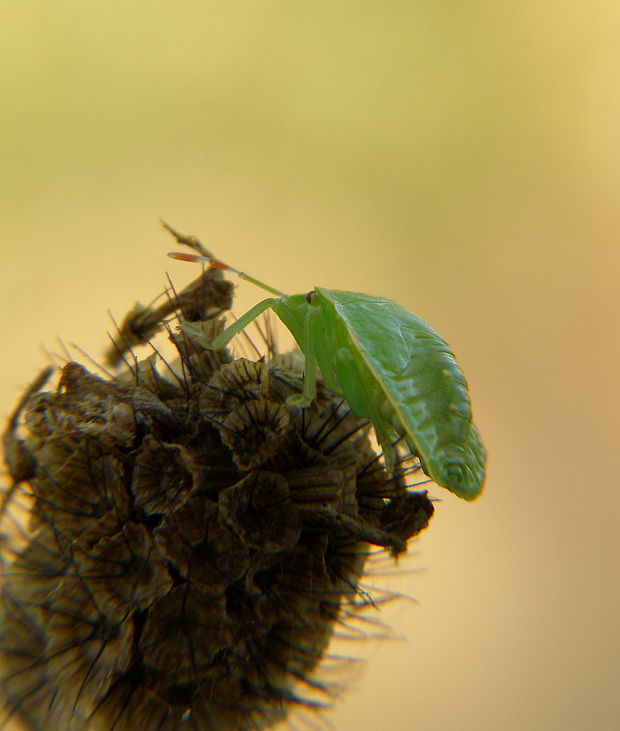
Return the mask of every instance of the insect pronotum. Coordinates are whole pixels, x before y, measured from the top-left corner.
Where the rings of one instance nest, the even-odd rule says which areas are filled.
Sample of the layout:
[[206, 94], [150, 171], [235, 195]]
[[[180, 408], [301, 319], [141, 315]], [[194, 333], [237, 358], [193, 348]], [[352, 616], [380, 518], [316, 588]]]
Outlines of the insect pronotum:
[[272, 309], [290, 331], [305, 357], [303, 393], [288, 398], [289, 404], [306, 408], [315, 396], [317, 364], [328, 387], [344, 396], [357, 417], [371, 419], [389, 471], [393, 470], [396, 457], [394, 443], [402, 436], [413, 456], [417, 456], [424, 471], [438, 484], [467, 500], [473, 500], [481, 493], [485, 472], [486, 452], [472, 418], [467, 382], [446, 341], [424, 320], [387, 298], [317, 287], [307, 294], [288, 295], [217, 259], [192, 237], [184, 237], [165, 225], [179, 241], [201, 252], [197, 254], [169, 253], [170, 257], [183, 261], [203, 262], [237, 276], [275, 295], [258, 303], [214, 339], [209, 341], [195, 324], [184, 323], [183, 328], [207, 348], [220, 349], [266, 310]]

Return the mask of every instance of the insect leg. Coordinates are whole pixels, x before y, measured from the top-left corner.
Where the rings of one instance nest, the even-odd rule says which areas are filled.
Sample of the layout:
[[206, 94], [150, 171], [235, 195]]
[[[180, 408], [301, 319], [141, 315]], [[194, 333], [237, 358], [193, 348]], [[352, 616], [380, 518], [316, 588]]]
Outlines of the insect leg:
[[193, 323], [183, 322], [181, 326], [184, 332], [189, 335], [205, 348], [215, 350], [219, 350], [225, 347], [231, 341], [233, 337], [244, 329], [265, 311], [274, 307], [281, 300], [274, 298], [269, 298], [260, 302], [249, 310], [236, 321], [228, 327], [213, 340], [207, 338], [199, 327]]
[[302, 394], [295, 394], [288, 397], [287, 402], [290, 405], [305, 407], [310, 405], [316, 394], [316, 371], [317, 363], [315, 350], [315, 346], [317, 334], [317, 329], [316, 325], [320, 318], [319, 310], [309, 309], [304, 320], [304, 348], [303, 350], [305, 358], [304, 367], [304, 385]]

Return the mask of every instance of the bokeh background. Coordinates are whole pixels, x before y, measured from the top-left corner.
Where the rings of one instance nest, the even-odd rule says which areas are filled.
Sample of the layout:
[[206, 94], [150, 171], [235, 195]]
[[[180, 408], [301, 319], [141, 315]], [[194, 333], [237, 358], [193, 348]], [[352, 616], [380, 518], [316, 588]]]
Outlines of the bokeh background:
[[[207, 0], [93, 3], [27, 0], [3, 5], [0, 29], [0, 302], [2, 337], [0, 411], [3, 418], [57, 345], [56, 335], [100, 358], [110, 325], [107, 309], [121, 317], [137, 298], [146, 303], [161, 290], [166, 270], [181, 286], [197, 274], [190, 266], [164, 259], [172, 244], [157, 222], [160, 215], [184, 232], [197, 234], [222, 257], [290, 292], [305, 292], [315, 284], [387, 295], [430, 320], [452, 345], [471, 383], [476, 419], [490, 452], [487, 488], [478, 502], [467, 504], [437, 488], [437, 516], [399, 568], [408, 573], [380, 577], [383, 585], [416, 597], [383, 610], [397, 640], [348, 648], [371, 658], [327, 720], [338, 730], [611, 729], [619, 726], [619, 428], [620, 4], [603, 0], [521, 0], [517, 3], [472, 2]], [[241, 284], [235, 311], [244, 312], [262, 293]]]

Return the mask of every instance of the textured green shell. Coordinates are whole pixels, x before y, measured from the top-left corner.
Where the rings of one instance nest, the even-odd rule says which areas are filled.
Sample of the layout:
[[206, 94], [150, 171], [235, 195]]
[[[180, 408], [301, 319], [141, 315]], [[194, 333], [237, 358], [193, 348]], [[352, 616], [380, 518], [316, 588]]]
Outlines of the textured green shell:
[[[389, 467], [393, 468], [394, 456], [393, 441], [399, 436], [404, 437], [411, 452], [419, 457], [424, 470], [434, 481], [464, 499], [471, 500], [480, 494], [484, 479], [486, 451], [474, 426], [466, 380], [447, 343], [428, 323], [391, 300], [359, 293], [317, 288], [311, 304], [304, 307], [299, 295], [285, 301], [306, 316], [313, 307], [319, 307], [321, 316], [314, 319], [312, 337], [318, 363], [328, 386], [345, 396], [355, 414], [372, 421]], [[291, 330], [305, 351], [304, 336]]]

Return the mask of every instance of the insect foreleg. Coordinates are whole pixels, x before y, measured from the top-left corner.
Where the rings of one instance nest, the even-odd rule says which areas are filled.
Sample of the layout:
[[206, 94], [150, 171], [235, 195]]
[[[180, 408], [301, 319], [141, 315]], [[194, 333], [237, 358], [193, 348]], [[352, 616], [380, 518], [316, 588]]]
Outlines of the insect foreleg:
[[216, 337], [212, 340], [206, 337], [200, 328], [194, 324], [184, 322], [181, 326], [183, 330], [197, 341], [202, 346], [208, 349], [215, 350], [219, 350], [225, 347], [231, 341], [233, 337], [244, 329], [264, 312], [272, 308], [281, 301], [276, 298], [269, 298], [260, 302], [248, 311]]
[[295, 394], [288, 397], [287, 402], [290, 405], [305, 407], [310, 405], [316, 394], [316, 368], [317, 364], [315, 346], [318, 330], [316, 326], [320, 320], [320, 314], [318, 309], [310, 308], [305, 316], [303, 326], [304, 337], [303, 350], [305, 358], [304, 367], [304, 386], [302, 394]]

